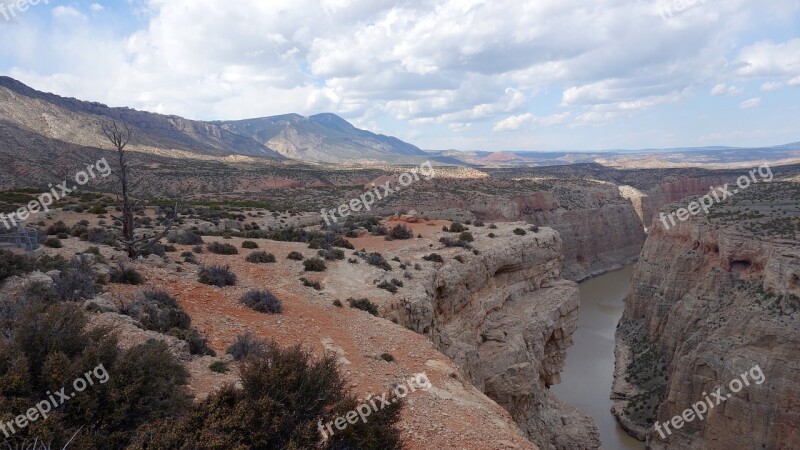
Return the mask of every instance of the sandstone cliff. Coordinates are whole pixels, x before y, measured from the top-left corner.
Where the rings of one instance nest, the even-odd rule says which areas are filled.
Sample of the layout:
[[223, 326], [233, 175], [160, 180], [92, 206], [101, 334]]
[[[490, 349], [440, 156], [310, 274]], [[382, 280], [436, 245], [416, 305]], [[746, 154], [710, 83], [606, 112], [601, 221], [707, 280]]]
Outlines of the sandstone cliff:
[[465, 188], [440, 181], [430, 186], [414, 187], [396, 198], [392, 198], [380, 212], [387, 213], [412, 209], [427, 217], [454, 220], [472, 220], [477, 218], [486, 222], [501, 221], [524, 221], [559, 231], [563, 243], [564, 261], [563, 277], [577, 281], [624, 266], [636, 260], [646, 237], [641, 220], [631, 201], [623, 197], [612, 183], [588, 180], [560, 180], [550, 179], [546, 183], [525, 181], [510, 182], [505, 180], [460, 182]]
[[[619, 399], [614, 411], [624, 426], [647, 438], [648, 448], [717, 449], [745, 448], [800, 449], [800, 406], [796, 403], [800, 393], [800, 252], [797, 245], [800, 234], [800, 185], [786, 181], [754, 186], [723, 204], [716, 205], [709, 216], [697, 216], [670, 229], [655, 221], [634, 273], [626, 310], [617, 334], [617, 370], [614, 396]], [[666, 422], [719, 387], [724, 386], [756, 365], [762, 369], [766, 381], [762, 384], [751, 384], [713, 408], [704, 420], [694, 420], [663, 438], [653, 430], [653, 421]]]
[[[435, 269], [416, 276], [408, 293], [393, 301], [391, 315], [401, 323], [429, 337], [437, 348], [456, 363], [470, 382], [507, 409], [529, 438], [544, 449], [598, 448], [600, 437], [592, 420], [574, 408], [559, 401], [547, 388], [558, 382], [572, 335], [576, 328], [579, 303], [577, 285], [562, 278], [562, 242], [555, 230], [544, 228], [518, 237], [511, 231], [516, 227], [527, 227], [523, 223], [499, 225], [497, 229], [471, 229], [477, 237], [475, 244], [478, 255], [458, 249], [435, 250], [446, 260]], [[486, 238], [487, 232], [493, 232], [497, 239]]]

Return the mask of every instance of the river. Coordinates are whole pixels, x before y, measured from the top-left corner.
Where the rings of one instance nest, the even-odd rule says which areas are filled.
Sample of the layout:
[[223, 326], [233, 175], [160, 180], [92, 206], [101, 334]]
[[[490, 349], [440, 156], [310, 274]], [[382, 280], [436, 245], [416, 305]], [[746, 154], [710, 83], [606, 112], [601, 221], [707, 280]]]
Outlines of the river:
[[561, 399], [579, 409], [593, 418], [599, 429], [603, 450], [641, 450], [645, 448], [644, 443], [631, 438], [620, 428], [610, 410], [612, 403], [609, 397], [611, 392], [614, 368], [614, 336], [617, 324], [623, 313], [625, 299], [627, 295], [633, 269], [633, 264], [620, 270], [607, 273], [580, 283], [580, 304], [578, 328], [573, 337], [574, 345], [569, 348], [565, 368], [561, 375], [562, 383], [551, 387], [552, 391]]

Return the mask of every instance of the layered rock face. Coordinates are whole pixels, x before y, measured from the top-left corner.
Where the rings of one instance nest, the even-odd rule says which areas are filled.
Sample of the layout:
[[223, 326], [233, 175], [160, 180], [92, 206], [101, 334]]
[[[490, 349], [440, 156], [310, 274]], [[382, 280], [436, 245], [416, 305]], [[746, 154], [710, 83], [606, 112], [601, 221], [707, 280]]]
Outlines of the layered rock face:
[[640, 215], [643, 222], [648, 228], [653, 220], [654, 212], [664, 206], [671, 203], [679, 201], [690, 196], [703, 195], [709, 192], [711, 186], [716, 186], [731, 182], [735, 177], [719, 175], [710, 175], [703, 177], [696, 177], [686, 178], [664, 182], [657, 187], [647, 192], [641, 199]]
[[[463, 191], [456, 193], [443, 186], [436, 185], [436, 191], [419, 191], [392, 201], [388, 207], [380, 212], [389, 213], [404, 209], [413, 209], [428, 217], [436, 219], [463, 220], [481, 219], [486, 222], [523, 220], [540, 226], [552, 228], [559, 232], [563, 241], [564, 261], [564, 277], [570, 280], [577, 281], [622, 267], [636, 260], [644, 243], [646, 237], [640, 217], [631, 201], [621, 196], [616, 186], [606, 183], [571, 180], [567, 182], [550, 180], [554, 186], [534, 185], [524, 185], [517, 189], [512, 186], [487, 187], [485, 182], [476, 182], [480, 191]], [[501, 191], [507, 194], [492, 193]]]
[[[648, 448], [715, 449], [800, 449], [800, 403], [800, 271], [800, 207], [800, 183], [776, 182], [757, 186], [718, 206], [707, 216], [700, 215], [667, 230], [656, 220], [635, 270], [624, 317], [618, 330], [615, 396], [620, 399], [614, 410], [624, 426], [647, 438]], [[663, 424], [712, 393], [719, 385], [726, 400], [711, 408], [704, 420], [695, 419], [662, 436], [653, 429], [653, 419]], [[735, 394], [730, 388], [732, 379], [741, 379], [747, 371], [750, 383]], [[762, 383], [755, 383], [752, 369], [757, 365], [764, 374]]]
[[461, 367], [463, 375], [473, 384], [509, 411], [528, 437], [542, 449], [599, 448], [599, 435], [592, 420], [574, 408], [559, 401], [547, 388], [558, 382], [572, 335], [576, 329], [579, 300], [577, 285], [562, 278], [562, 242], [555, 230], [544, 228], [524, 236], [515, 236], [511, 231], [524, 223], [502, 224], [492, 232], [509, 238], [479, 239], [479, 255], [462, 256], [463, 263], [446, 256], [444, 264], [435, 271], [424, 273], [406, 295], [393, 305], [394, 313], [402, 324], [430, 337], [437, 348]]

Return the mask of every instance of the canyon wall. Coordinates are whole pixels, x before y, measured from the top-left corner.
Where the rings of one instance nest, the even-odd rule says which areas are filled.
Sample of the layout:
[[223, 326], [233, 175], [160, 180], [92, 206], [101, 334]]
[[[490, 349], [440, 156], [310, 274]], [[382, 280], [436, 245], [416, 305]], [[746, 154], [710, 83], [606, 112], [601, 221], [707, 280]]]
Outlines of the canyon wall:
[[599, 448], [599, 434], [591, 418], [557, 399], [547, 388], [558, 381], [576, 327], [579, 301], [577, 285], [562, 278], [562, 243], [556, 231], [547, 228], [522, 236], [515, 236], [511, 231], [524, 223], [502, 224], [490, 231], [508, 238], [480, 239], [479, 254], [466, 253], [461, 256], [463, 263], [449, 257], [450, 248], [440, 252], [445, 258], [445, 263], [426, 275], [415, 275], [415, 283], [406, 294], [392, 306], [400, 323], [429, 337], [440, 351], [449, 357], [460, 367], [465, 378], [510, 412], [527, 436], [541, 449]]
[[[626, 309], [617, 334], [617, 364], [613, 398], [617, 399], [614, 411], [623, 426], [647, 441], [648, 448], [715, 449], [747, 448], [800, 449], [800, 403], [800, 278], [800, 211], [798, 183], [775, 183], [753, 188], [714, 210], [709, 216], [697, 216], [668, 230], [656, 220], [635, 269]], [[663, 437], [655, 430], [653, 420], [663, 424], [704, 398], [721, 385], [725, 400], [711, 409], [703, 420], [693, 419], [676, 430], [673, 424]], [[729, 383], [748, 371], [750, 383], [737, 393], [730, 392]], [[757, 365], [764, 374], [763, 384], [754, 383], [751, 370]]]
[[563, 275], [568, 280], [579, 281], [624, 266], [636, 260], [644, 243], [646, 236], [640, 217], [631, 201], [621, 196], [615, 186], [608, 184], [594, 185], [584, 184], [575, 188], [566, 187], [549, 191], [533, 191], [512, 195], [491, 194], [480, 192], [462, 192], [458, 195], [453, 195], [446, 189], [427, 195], [415, 195], [395, 203], [379, 212], [391, 214], [400, 210], [414, 210], [431, 219], [468, 220], [480, 219], [488, 223], [496, 221], [524, 221], [543, 227], [549, 227], [558, 231], [562, 239], [564, 256]]

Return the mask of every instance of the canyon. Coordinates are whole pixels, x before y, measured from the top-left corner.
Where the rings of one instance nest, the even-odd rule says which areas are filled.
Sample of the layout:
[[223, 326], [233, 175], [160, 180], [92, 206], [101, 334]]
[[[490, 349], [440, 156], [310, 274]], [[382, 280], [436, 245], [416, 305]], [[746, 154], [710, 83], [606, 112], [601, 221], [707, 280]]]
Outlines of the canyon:
[[[625, 312], [617, 333], [617, 364], [614, 383], [615, 413], [624, 427], [646, 442], [651, 449], [752, 448], [789, 449], [800, 447], [800, 435], [797, 430], [800, 417], [796, 404], [800, 379], [800, 300], [800, 255], [797, 236], [800, 231], [799, 189], [797, 183], [786, 180], [751, 187], [705, 216], [698, 216], [667, 230], [655, 220], [634, 273]], [[654, 423], [669, 421], [719, 386], [723, 386], [756, 365], [763, 370], [767, 382], [760, 385], [752, 384], [709, 412], [705, 420], [695, 420], [663, 437], [653, 427]], [[668, 207], [685, 206], [686, 200]]]

